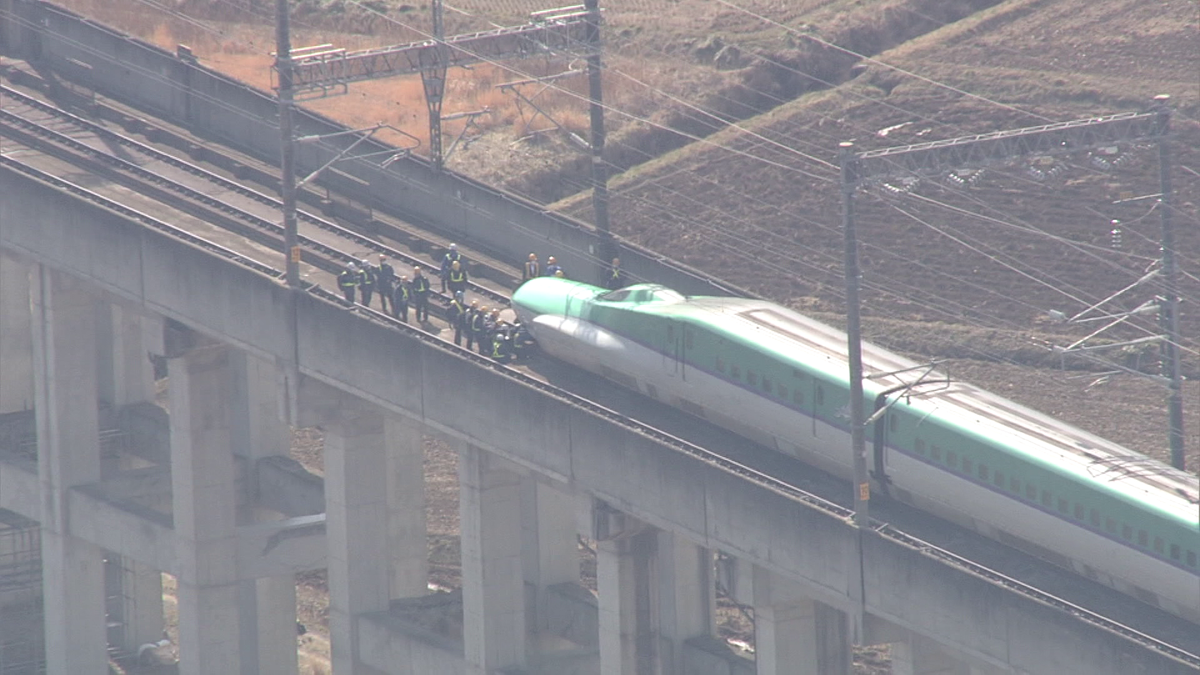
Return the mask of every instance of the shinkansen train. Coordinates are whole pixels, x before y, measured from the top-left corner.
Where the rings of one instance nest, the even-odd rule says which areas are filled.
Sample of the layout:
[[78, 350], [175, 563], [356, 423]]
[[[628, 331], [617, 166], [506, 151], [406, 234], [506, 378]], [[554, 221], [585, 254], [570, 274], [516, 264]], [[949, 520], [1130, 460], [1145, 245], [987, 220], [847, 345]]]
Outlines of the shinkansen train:
[[[864, 343], [864, 401], [868, 414], [878, 413], [867, 432], [873, 489], [1060, 565], [1191, 621], [1200, 622], [1200, 530], [1197, 479], [1118, 445], [963, 382], [948, 380], [899, 355]], [[524, 283], [513, 295], [513, 306], [543, 352], [731, 430], [762, 445], [849, 479], [853, 472], [847, 411], [849, 394], [845, 333], [762, 299], [687, 297], [662, 286], [644, 283], [613, 291], [559, 278], [539, 278]]]

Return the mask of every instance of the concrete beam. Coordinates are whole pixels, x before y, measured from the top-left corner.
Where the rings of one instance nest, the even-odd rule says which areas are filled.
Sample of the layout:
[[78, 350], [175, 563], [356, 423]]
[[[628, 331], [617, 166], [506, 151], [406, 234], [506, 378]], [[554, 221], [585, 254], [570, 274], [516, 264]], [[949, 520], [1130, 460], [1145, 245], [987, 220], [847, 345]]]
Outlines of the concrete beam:
[[[600, 416], [513, 379], [504, 370], [467, 361], [450, 349], [376, 324], [316, 298], [300, 297], [296, 325], [287, 316], [290, 295], [278, 282], [94, 206], [66, 197], [51, 187], [0, 168], [0, 192], [13, 197], [0, 202], [0, 248], [65, 269], [114, 294], [268, 358], [291, 358], [298, 346], [302, 374], [402, 415], [413, 416], [435, 432], [471, 443], [605, 501], [652, 524], [710, 548], [719, 548], [803, 584], [808, 595], [835, 607], [848, 606], [855, 533], [849, 522], [709, 464], [635, 431], [617, 427]], [[869, 559], [868, 611], [987, 662], [1052, 650], [1091, 655], [1058, 671], [1063, 675], [1124, 675], [1131, 660], [1156, 673], [1190, 673], [1190, 667], [981, 579], [889, 539], [878, 538]], [[960, 592], [962, 584], [991, 586], [989, 612], [999, 607], [1014, 625], [998, 634], [977, 631], [978, 597]], [[907, 566], [925, 585], [893, 592]], [[928, 613], [928, 604], [911, 601], [926, 592], [939, 599], [938, 613]], [[1019, 616], [1036, 616], [1041, 632], [1023, 630]], [[398, 357], [383, 363], [375, 357], [384, 350]], [[469, 382], [470, 387], [444, 387], [446, 381]]]
[[322, 569], [326, 568], [327, 548], [325, 514], [272, 521], [265, 521], [237, 527], [237, 577], [242, 580], [250, 580]]
[[324, 513], [325, 507], [324, 479], [308, 471], [297, 461], [286, 457], [275, 456], [259, 458], [257, 470], [259, 505], [291, 517]]

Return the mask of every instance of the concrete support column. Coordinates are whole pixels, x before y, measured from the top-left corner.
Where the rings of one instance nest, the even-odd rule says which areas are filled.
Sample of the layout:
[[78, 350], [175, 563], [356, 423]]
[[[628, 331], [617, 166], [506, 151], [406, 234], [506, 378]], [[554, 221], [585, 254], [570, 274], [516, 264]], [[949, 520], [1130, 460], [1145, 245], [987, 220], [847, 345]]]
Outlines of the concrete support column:
[[549, 587], [563, 583], [578, 583], [580, 578], [580, 566], [574, 497], [554, 488], [531, 474], [521, 479], [522, 570], [528, 594], [527, 600], [529, 632], [535, 634], [550, 629], [545, 611], [546, 592]]
[[0, 253], [0, 414], [32, 409], [34, 404], [33, 355], [33, 335], [30, 296], [30, 266], [17, 258]]
[[652, 565], [657, 541], [657, 531], [649, 530], [631, 536], [597, 541], [597, 574], [599, 625], [600, 671], [602, 675], [653, 675], [657, 660], [657, 643], [653, 623]]
[[713, 577], [713, 555], [711, 550], [701, 547], [674, 533], [661, 531], [657, 533], [656, 578], [658, 589], [658, 622], [660, 672], [666, 675], [687, 675], [684, 670], [683, 643], [690, 638], [709, 636], [714, 633], [716, 598], [715, 581]]
[[520, 475], [502, 460], [474, 447], [462, 447], [459, 456], [460, 518], [463, 595], [464, 644], [467, 674], [489, 674], [500, 668], [524, 666], [526, 657], [526, 617], [522, 554]]
[[101, 299], [96, 305], [97, 319], [97, 335], [96, 346], [100, 361], [98, 375], [98, 400], [115, 407], [142, 402], [153, 402], [155, 395], [154, 367], [149, 357], [150, 353], [161, 351], [161, 322], [147, 318], [128, 307]]
[[79, 282], [40, 266], [32, 279], [32, 343], [39, 474], [41, 493], [41, 533], [46, 654], [48, 675], [70, 675], [106, 672], [108, 659], [106, 638], [103, 550], [70, 535], [69, 488], [101, 479], [96, 379], [94, 300]]
[[180, 675], [241, 674], [240, 651], [239, 588], [236, 565], [236, 500], [230, 407], [236, 390], [230, 347], [206, 343], [169, 362], [172, 485], [175, 535], [177, 540], [180, 659]]
[[[154, 370], [148, 354], [161, 352], [161, 323], [147, 318], [127, 307], [99, 299], [96, 303], [96, 344], [98, 364], [97, 381], [98, 397], [100, 401], [115, 408], [134, 403], [153, 402], [155, 398]], [[119, 629], [109, 633], [116, 640], [115, 645], [128, 652], [135, 652], [140, 645], [161, 640], [164, 627], [161, 572], [132, 559], [108, 551], [108, 571], [106, 578], [109, 623]], [[123, 456], [113, 468], [119, 470], [131, 468], [128, 456]]]
[[754, 594], [756, 665], [758, 675], [850, 675], [852, 671], [852, 657], [847, 617], [845, 613], [805, 596], [794, 584], [757, 567], [754, 574]]
[[[290, 431], [282, 416], [283, 410], [278, 377], [275, 366], [241, 351], [231, 353], [235, 392], [232, 407], [232, 445], [234, 454], [245, 459], [245, 474], [242, 481], [246, 488], [238, 520], [243, 524], [280, 517], [257, 507], [257, 461], [265, 457], [289, 454]], [[264, 675], [294, 675], [299, 671], [296, 637], [296, 596], [294, 575], [277, 576], [239, 582], [239, 613], [242, 631], [241, 660], [243, 672]]]
[[388, 513], [390, 580], [390, 598], [397, 599], [422, 596], [428, 593], [429, 559], [425, 508], [424, 463], [423, 433], [419, 424], [405, 418], [390, 415], [386, 419], [385, 431], [387, 448], [387, 507]]
[[333, 416], [333, 422], [325, 425], [325, 459], [326, 533], [329, 549], [328, 560], [329, 618], [333, 673], [337, 675], [352, 675], [359, 672], [356, 615], [365, 612], [386, 611], [389, 606], [390, 579], [388, 558], [387, 492], [388, 482], [384, 413], [368, 404], [356, 402], [348, 405]]

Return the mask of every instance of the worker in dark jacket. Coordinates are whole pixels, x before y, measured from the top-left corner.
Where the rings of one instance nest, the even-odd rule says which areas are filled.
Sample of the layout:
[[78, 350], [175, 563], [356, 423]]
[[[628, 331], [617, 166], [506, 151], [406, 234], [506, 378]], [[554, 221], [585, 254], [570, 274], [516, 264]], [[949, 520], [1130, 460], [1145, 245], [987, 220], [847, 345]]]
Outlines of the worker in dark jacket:
[[464, 293], [460, 291], [455, 293], [453, 300], [447, 310], [447, 321], [454, 331], [454, 343], [460, 347], [462, 338], [466, 332], [466, 325], [464, 320], [468, 311], [464, 298]]
[[512, 342], [512, 326], [499, 317], [499, 310], [495, 310], [494, 315], [495, 326], [492, 331], [492, 342], [491, 357], [498, 362], [507, 363], [511, 361], [513, 357]]
[[388, 261], [385, 255], [380, 254], [378, 267], [376, 269], [376, 289], [380, 296], [382, 310], [386, 313], [393, 297], [395, 282], [395, 274], [394, 269]]
[[551, 277], [560, 276], [555, 273], [562, 271], [562, 267], [558, 263], [554, 256], [550, 256], [547, 260], [547, 264], [545, 270], [545, 276]]
[[484, 343], [489, 341], [487, 340], [488, 322], [488, 308], [483, 306], [473, 313], [470, 326], [473, 339], [477, 342], [477, 346], [480, 354], [486, 355], [489, 349], [485, 349]]
[[461, 261], [453, 261], [447, 275], [447, 284], [448, 290], [452, 293], [465, 293], [466, 288], [469, 278], [466, 268], [462, 265]]
[[418, 322], [424, 322], [428, 321], [428, 308], [429, 296], [431, 289], [429, 281], [423, 274], [419, 267], [415, 267], [410, 291], [415, 311], [415, 320]]
[[358, 286], [359, 274], [355, 263], [347, 263], [346, 268], [337, 277], [338, 286], [347, 302], [354, 303], [355, 299], [355, 291]]
[[458, 262], [465, 265], [455, 243], [451, 243], [441, 262], [440, 272], [441, 284], [441, 289], [443, 292], [447, 291], [450, 270], [453, 263]]
[[520, 361], [527, 357], [534, 343], [525, 326], [518, 317], [514, 322], [511, 334], [511, 348], [515, 360]]
[[363, 259], [360, 266], [359, 287], [361, 298], [361, 303], [365, 306], [369, 307], [375, 286], [376, 276], [374, 268], [367, 259]]
[[540, 276], [541, 276], [541, 267], [536, 254], [534, 253], [530, 253], [527, 260], [524, 265], [522, 282]]
[[614, 257], [605, 279], [605, 286], [610, 290], [615, 290], [622, 288], [626, 285], [625, 276], [623, 271], [620, 266], [620, 258]]
[[469, 350], [472, 349], [476, 339], [475, 328], [475, 317], [479, 312], [479, 300], [473, 300], [468, 307], [461, 318], [466, 343], [465, 347]]

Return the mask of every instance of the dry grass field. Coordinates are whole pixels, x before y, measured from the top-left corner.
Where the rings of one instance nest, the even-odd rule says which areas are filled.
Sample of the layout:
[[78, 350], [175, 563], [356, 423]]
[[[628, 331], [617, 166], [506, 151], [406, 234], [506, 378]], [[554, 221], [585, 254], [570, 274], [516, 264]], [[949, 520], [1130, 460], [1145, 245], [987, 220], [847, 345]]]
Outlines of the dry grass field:
[[[613, 229], [622, 236], [836, 324], [843, 307], [841, 216], [836, 151], [839, 141], [852, 140], [864, 150], [1144, 109], [1154, 94], [1171, 94], [1174, 114], [1172, 219], [1177, 230], [1185, 371], [1200, 376], [1200, 105], [1200, 3], [1188, 0], [614, 0], [602, 3], [606, 13], [606, 70]], [[920, 357], [941, 360], [951, 373], [1162, 459], [1166, 454], [1165, 388], [1147, 378], [1102, 375], [1102, 364], [1063, 370], [1048, 347], [1069, 344], [1095, 326], [1054, 325], [1045, 310], [1074, 313], [1130, 284], [1156, 264], [1162, 207], [1153, 198], [1113, 203], [1158, 192], [1157, 153], [1146, 148], [1123, 148], [1120, 166], [1103, 170], [1085, 156], [1071, 157], [1046, 180], [1051, 164], [1022, 165], [991, 170], [969, 190], [931, 181], [909, 192], [876, 188], [857, 193], [867, 338]], [[570, 63], [527, 62], [452, 71], [444, 114], [488, 109], [447, 162], [451, 168], [507, 188], [584, 219], [590, 219], [585, 158], [550, 129], [497, 84], [565, 70]], [[132, 0], [65, 0], [67, 6], [161, 45], [190, 44], [207, 64], [257, 86], [268, 87], [272, 44], [270, 0], [182, 0], [169, 15]], [[425, 4], [388, 0], [303, 0], [293, 12], [297, 46], [327, 43], [357, 49], [422, 39], [430, 25]], [[357, 128], [386, 121], [426, 146], [426, 118], [419, 79], [399, 79], [353, 86], [347, 96], [305, 104]], [[446, 582], [453, 583], [456, 522], [452, 454], [430, 447], [431, 546]], [[445, 19], [450, 34], [519, 23], [549, 4], [532, 0], [455, 0]], [[587, 130], [582, 80], [572, 79], [538, 93], [537, 102], [572, 132]], [[1200, 452], [1200, 385], [1190, 380], [1184, 385], [1189, 464], [1195, 470]], [[301, 602], [309, 624], [321, 621], [320, 578], [306, 579]], [[1120, 353], [1122, 364], [1150, 371], [1158, 353], [1151, 347]], [[1130, 291], [1109, 308], [1131, 309], [1163, 291], [1152, 285]], [[1153, 321], [1138, 320], [1110, 335], [1117, 340], [1157, 333]], [[886, 671], [886, 655], [861, 654], [862, 672]], [[319, 459], [319, 437], [298, 450]], [[447, 145], [464, 129], [447, 122]], [[1111, 220], [1122, 220], [1120, 241], [1113, 237]], [[320, 668], [320, 643], [314, 638], [314, 668]]]

